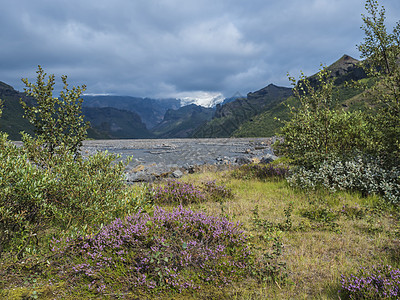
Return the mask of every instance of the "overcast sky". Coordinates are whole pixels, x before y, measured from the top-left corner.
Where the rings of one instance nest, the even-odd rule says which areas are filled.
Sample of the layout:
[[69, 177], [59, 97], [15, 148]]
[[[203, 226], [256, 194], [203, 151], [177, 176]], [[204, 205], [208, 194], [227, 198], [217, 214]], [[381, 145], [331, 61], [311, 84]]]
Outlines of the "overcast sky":
[[[237, 91], [244, 95], [262, 88], [271, 83], [288, 87], [287, 71], [296, 76], [301, 69], [308, 75], [315, 73], [321, 63], [330, 65], [344, 54], [359, 58], [357, 47], [363, 38], [361, 14], [365, 12], [363, 0], [105, 0], [2, 0], [0, 12], [0, 80], [22, 91], [24, 86], [20, 79], [26, 77], [34, 82], [37, 66], [41, 65], [47, 73], [53, 73], [58, 77], [65, 74], [72, 85], [87, 84], [87, 94], [111, 94], [161, 98], [190, 96], [203, 97], [222, 95], [229, 98]], [[386, 9], [387, 22], [389, 31], [400, 18], [400, 0], [380, 0]]]

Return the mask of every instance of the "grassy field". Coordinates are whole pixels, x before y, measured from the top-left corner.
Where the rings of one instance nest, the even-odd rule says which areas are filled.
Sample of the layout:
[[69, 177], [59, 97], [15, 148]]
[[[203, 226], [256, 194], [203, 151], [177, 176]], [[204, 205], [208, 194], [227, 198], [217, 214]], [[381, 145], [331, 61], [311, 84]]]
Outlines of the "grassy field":
[[[348, 275], [355, 272], [361, 267], [389, 264], [396, 268], [400, 267], [400, 240], [399, 211], [387, 205], [378, 197], [373, 196], [364, 198], [357, 194], [343, 192], [332, 194], [322, 191], [302, 191], [290, 188], [284, 179], [259, 180], [255, 178], [243, 178], [243, 175], [231, 170], [222, 172], [206, 171], [184, 177], [180, 181], [198, 186], [210, 181], [214, 181], [232, 191], [233, 197], [226, 199], [210, 199], [197, 203], [186, 204], [185, 208], [204, 212], [208, 215], [221, 216], [233, 222], [239, 222], [255, 252], [267, 251], [273, 256], [272, 263], [281, 269], [279, 276], [261, 278], [260, 276], [246, 278], [220, 288], [209, 283], [194, 291], [180, 293], [174, 292], [153, 293], [140, 290], [118, 295], [102, 295], [79, 292], [79, 283], [75, 283], [78, 288], [71, 286], [69, 279], [64, 277], [53, 277], [51, 270], [53, 266], [51, 253], [44, 251], [17, 259], [11, 253], [2, 256], [0, 263], [0, 299], [84, 299], [88, 298], [133, 299], [315, 299], [339, 299], [340, 279], [341, 274]], [[140, 195], [142, 186], [134, 186], [132, 194]], [[160, 204], [167, 209], [171, 209], [179, 203]], [[47, 232], [43, 235], [51, 236], [52, 232]]]

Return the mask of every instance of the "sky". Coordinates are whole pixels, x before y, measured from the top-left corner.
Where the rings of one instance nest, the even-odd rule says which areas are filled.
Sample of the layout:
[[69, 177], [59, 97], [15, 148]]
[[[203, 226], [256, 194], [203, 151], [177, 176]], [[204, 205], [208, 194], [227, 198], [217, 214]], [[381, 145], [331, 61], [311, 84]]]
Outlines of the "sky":
[[[190, 98], [207, 101], [211, 98], [232, 96], [237, 92], [243, 95], [259, 90], [271, 83], [281, 86], [290, 86], [287, 74], [297, 77], [301, 70], [307, 75], [315, 74], [322, 64], [330, 65], [344, 54], [360, 59], [356, 45], [363, 41], [364, 34], [360, 27], [362, 23], [361, 14], [365, 12], [363, 0], [129, 0], [2, 0], [0, 15], [0, 80], [20, 91], [25, 87], [20, 78], [28, 78], [31, 82], [35, 82], [37, 66], [41, 65], [48, 74], [55, 74], [57, 81], [61, 82], [60, 75], [67, 75], [69, 84], [75, 86], [85, 84], [87, 94], [105, 94], [157, 98]], [[400, 19], [400, 0], [379, 0], [386, 9], [388, 32]], [[61, 87], [59, 82], [55, 91]]]

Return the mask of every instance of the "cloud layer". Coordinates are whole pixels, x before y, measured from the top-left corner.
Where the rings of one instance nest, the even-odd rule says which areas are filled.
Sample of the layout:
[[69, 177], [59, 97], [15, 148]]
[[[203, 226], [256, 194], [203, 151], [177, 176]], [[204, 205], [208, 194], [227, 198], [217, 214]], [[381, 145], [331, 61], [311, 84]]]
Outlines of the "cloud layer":
[[[238, 91], [243, 94], [260, 89], [270, 83], [288, 86], [287, 71], [296, 76], [302, 69], [307, 75], [316, 72], [321, 63], [330, 64], [346, 53], [358, 59], [357, 45], [363, 38], [361, 15], [364, 11], [364, 4], [358, 0], [285, 0], [281, 1], [261, 0], [244, 1], [234, 0], [149, 0], [84, 0], [55, 1], [45, 0], [6, 0], [2, 5], [0, 20], [0, 80], [22, 90], [21, 78], [26, 77], [33, 81], [39, 64], [48, 72], [59, 76], [66, 74], [73, 85], [87, 84], [87, 93], [100, 94], [113, 94], [149, 97], [175, 97], [181, 95], [214, 95], [222, 94], [228, 97]], [[381, 0], [386, 9], [389, 29], [400, 14], [400, 4], [398, 0]]]

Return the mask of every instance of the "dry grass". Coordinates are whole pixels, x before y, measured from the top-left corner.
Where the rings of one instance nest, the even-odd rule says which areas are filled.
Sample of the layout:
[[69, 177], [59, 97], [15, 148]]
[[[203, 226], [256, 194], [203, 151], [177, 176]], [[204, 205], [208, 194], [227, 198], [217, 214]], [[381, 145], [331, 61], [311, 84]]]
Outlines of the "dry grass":
[[[229, 172], [217, 173], [205, 172], [185, 179], [191, 182], [197, 183], [213, 179], [225, 184], [232, 189], [236, 195], [234, 199], [221, 204], [209, 202], [191, 208], [203, 210], [215, 215], [221, 214], [235, 221], [241, 222], [249, 234], [256, 234], [252, 225], [252, 210], [258, 205], [260, 218], [276, 223], [285, 222], [284, 209], [288, 207], [289, 203], [293, 203], [293, 212], [291, 217], [293, 225], [292, 229], [281, 233], [284, 248], [282, 260], [286, 263], [288, 278], [286, 283], [253, 286], [251, 292], [245, 287], [237, 287], [237, 299], [339, 299], [338, 291], [340, 275], [352, 273], [362, 266], [368, 266], [382, 264], [388, 264], [399, 267], [400, 257], [399, 236], [394, 234], [399, 231], [398, 218], [389, 208], [379, 208], [379, 201], [377, 197], [362, 198], [356, 194], [345, 193], [331, 194], [323, 192], [300, 192], [288, 187], [284, 181], [274, 182], [263, 182], [255, 180], [243, 180], [233, 179], [229, 176]], [[325, 207], [336, 212], [340, 211], [344, 205], [348, 207], [358, 207], [366, 213], [359, 219], [347, 217], [342, 214], [334, 221], [337, 225], [337, 230], [330, 230], [329, 226], [312, 221], [302, 216], [301, 212], [305, 210], [311, 211], [317, 207]]]

